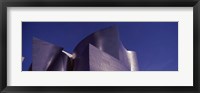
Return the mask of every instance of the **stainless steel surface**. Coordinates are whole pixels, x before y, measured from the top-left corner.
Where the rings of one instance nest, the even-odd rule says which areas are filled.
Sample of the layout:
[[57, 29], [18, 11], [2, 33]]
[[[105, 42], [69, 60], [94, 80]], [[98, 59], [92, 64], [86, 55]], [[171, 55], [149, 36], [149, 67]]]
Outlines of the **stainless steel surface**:
[[125, 49], [121, 41], [120, 40], [118, 32], [116, 27], [112, 26], [95, 32], [88, 36], [79, 43], [75, 48], [73, 53], [71, 54], [65, 51], [63, 51], [63, 48], [38, 39], [37, 38], [33, 38], [33, 42], [32, 57], [33, 60], [32, 65], [32, 70], [37, 71], [63, 71], [67, 70], [82, 71], [133, 71], [138, 70], [137, 66], [136, 53], [133, 51], [129, 51]]

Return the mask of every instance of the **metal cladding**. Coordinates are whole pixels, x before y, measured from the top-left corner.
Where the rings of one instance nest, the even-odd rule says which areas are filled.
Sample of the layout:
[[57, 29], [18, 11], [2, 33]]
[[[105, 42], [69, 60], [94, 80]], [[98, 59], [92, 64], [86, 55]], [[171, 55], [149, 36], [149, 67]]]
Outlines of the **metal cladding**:
[[[136, 62], [136, 61], [134, 57], [131, 59], [134, 59], [134, 61], [130, 59], [128, 55], [127, 51], [122, 44], [119, 38], [119, 33], [118, 35], [117, 28], [114, 26], [112, 26], [98, 31], [94, 33], [93, 33], [81, 41], [74, 50], [75, 59], [74, 64], [74, 70], [82, 71], [93, 70], [95, 69], [89, 69], [91, 68], [95, 68], [90, 66], [94, 66], [97, 68], [98, 66], [93, 65], [89, 65], [93, 62], [97, 62], [93, 60], [91, 63], [90, 58], [91, 57], [93, 57], [98, 58], [98, 57], [102, 58], [103, 54], [101, 55], [100, 55], [97, 53], [93, 53], [93, 49], [91, 49], [90, 44], [92, 45], [101, 51], [105, 53], [106, 53], [112, 57], [118, 60], [117, 62], [127, 68], [123, 70], [137, 70], [135, 65], [135, 67], [130, 67], [133, 65], [130, 65], [134, 62], [134, 65]], [[103, 61], [102, 59], [101, 64], [103, 64], [109, 61]], [[102, 68], [100, 65], [98, 69]], [[123, 71], [121, 70], [123, 69], [118, 69], [119, 71]], [[110, 65], [110, 66], [114, 65], [114, 63]], [[89, 53], [92, 53], [93, 56], [91, 56], [91, 54]], [[99, 62], [99, 58], [97, 61]], [[100, 69], [102, 70], [104, 69]], [[96, 57], [95, 56], [96, 55]]]
[[127, 71], [130, 69], [128, 68], [117, 59], [112, 56], [111, 56], [108, 54], [100, 50], [94, 46], [90, 44], [89, 47], [90, 51], [89, 49], [89, 67], [91, 71]]
[[72, 54], [66, 53], [68, 52], [63, 51], [63, 48], [57, 46], [40, 40], [35, 38], [33, 38], [33, 46], [32, 53], [33, 55], [32, 70], [37, 71], [49, 71], [47, 70], [54, 71], [72, 71], [70, 70], [77, 71], [131, 71], [138, 70], [137, 67], [136, 56], [135, 52], [126, 50], [120, 40], [119, 35], [115, 26], [113, 26], [103, 29], [102, 29], [88, 36], [79, 43], [75, 48], [73, 53]]
[[33, 38], [32, 45], [32, 70], [35, 71], [45, 71], [49, 70], [56, 71], [62, 71], [66, 70], [68, 58], [68, 56], [66, 56], [63, 52], [62, 54], [62, 50], [63, 48], [57, 46], [44, 41], [40, 40], [36, 38]]

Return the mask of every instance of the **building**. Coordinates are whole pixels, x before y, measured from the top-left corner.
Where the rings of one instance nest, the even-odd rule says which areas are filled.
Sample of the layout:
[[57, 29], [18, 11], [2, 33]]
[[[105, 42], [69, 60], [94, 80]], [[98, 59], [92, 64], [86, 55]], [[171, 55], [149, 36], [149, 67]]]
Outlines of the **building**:
[[63, 48], [39, 39], [35, 38], [33, 38], [32, 49], [32, 64], [30, 68], [30, 70], [37, 71], [134, 71], [139, 69], [137, 67], [136, 54], [134, 51], [129, 51], [125, 49], [121, 41], [120, 42], [119, 34], [116, 27], [112, 25], [112, 27], [105, 28], [95, 32], [88, 36], [84, 39], [74, 48], [73, 53], [68, 53], [65, 51], [63, 51]]

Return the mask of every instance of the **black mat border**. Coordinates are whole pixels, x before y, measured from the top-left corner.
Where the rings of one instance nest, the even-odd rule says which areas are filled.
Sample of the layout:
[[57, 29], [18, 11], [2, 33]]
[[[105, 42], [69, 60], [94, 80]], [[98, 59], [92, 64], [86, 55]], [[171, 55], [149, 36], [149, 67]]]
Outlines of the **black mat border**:
[[[199, 42], [200, 36], [199, 32], [200, 28], [200, 0], [1, 0], [0, 3], [0, 57], [0, 91], [3, 93], [83, 93], [81, 92], [89, 93], [99, 93], [101, 92], [106, 93], [110, 92], [117, 93], [168, 93], [199, 93], [199, 87], [200, 81], [199, 74], [200, 76], [199, 66], [200, 68], [199, 59]], [[193, 15], [194, 29], [193, 33], [194, 39], [193, 43], [194, 43], [193, 47], [194, 59], [194, 87], [189, 86], [191, 87], [183, 86], [185, 87], [177, 86], [153, 86], [155, 87], [149, 86], [141, 86], [143, 87], [137, 86], [130, 87], [122, 86], [100, 86], [102, 87], [94, 86], [86, 86], [88, 87], [80, 86], [74, 87], [70, 86], [66, 87], [52, 86], [50, 87], [46, 86], [38, 87], [40, 86], [35, 87], [25, 86], [7, 86], [7, 7], [193, 7]]]

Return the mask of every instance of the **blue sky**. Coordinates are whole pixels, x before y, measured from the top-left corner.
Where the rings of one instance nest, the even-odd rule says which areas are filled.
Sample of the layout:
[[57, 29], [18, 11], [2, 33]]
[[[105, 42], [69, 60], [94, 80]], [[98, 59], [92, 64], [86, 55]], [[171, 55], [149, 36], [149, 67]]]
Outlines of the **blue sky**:
[[138, 66], [140, 71], [178, 71], [178, 22], [22, 22], [22, 54], [25, 58], [21, 68], [24, 70], [28, 70], [28, 68], [31, 63], [31, 59], [32, 55], [31, 51], [32, 47], [32, 37], [36, 37], [62, 47], [64, 47], [64, 50], [71, 53], [77, 44], [83, 39], [90, 34], [100, 29], [115, 25], [118, 27], [118, 31], [122, 42], [126, 49], [134, 51], [137, 53]]

